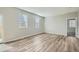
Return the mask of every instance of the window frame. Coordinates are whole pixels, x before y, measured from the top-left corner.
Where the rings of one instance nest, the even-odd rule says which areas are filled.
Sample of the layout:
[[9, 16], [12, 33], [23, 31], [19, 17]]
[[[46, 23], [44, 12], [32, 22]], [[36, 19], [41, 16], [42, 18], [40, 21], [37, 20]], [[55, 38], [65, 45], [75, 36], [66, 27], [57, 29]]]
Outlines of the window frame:
[[40, 17], [39, 16], [35, 16], [35, 29], [39, 29], [40, 27]]
[[[28, 28], [28, 15], [25, 14], [19, 13], [19, 16], [18, 16], [18, 26], [19, 26], [19, 28]], [[25, 18], [27, 19], [25, 20]], [[26, 16], [26, 17], [25, 17]], [[27, 20], [27, 21], [26, 21]]]

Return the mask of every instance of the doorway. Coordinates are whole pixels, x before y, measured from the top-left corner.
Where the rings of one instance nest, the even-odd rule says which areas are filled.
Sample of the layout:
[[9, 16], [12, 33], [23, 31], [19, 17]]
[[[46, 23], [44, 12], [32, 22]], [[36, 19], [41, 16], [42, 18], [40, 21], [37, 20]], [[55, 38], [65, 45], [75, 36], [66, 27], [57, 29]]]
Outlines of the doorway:
[[67, 19], [67, 36], [74, 36], [75, 38], [76, 34], [76, 19], [75, 18], [73, 19]]

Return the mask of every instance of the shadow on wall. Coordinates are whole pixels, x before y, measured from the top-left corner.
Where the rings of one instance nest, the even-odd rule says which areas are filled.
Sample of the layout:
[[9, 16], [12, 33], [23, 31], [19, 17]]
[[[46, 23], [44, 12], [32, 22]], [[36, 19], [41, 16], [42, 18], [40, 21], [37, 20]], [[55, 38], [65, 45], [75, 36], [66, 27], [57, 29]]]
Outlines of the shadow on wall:
[[0, 26], [0, 37], [1, 39], [2, 30], [2, 26]]

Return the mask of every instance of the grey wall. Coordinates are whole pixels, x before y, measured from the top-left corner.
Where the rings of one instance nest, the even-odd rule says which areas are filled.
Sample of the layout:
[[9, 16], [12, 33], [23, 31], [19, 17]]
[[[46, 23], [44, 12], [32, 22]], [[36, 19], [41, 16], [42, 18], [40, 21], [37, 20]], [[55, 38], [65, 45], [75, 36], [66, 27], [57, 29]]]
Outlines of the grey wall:
[[55, 34], [63, 35], [67, 35], [67, 19], [77, 18], [77, 12], [73, 12], [71, 13], [64, 14], [62, 15], [54, 16], [50, 16], [45, 18], [45, 32]]

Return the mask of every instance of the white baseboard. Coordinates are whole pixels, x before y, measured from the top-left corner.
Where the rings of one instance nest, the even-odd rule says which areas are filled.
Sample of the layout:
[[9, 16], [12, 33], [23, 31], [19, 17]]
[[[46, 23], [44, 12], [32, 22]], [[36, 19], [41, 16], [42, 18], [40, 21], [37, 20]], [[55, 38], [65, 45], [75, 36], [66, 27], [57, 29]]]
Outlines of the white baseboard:
[[[1, 40], [0, 43], [4, 43], [14, 41], [23, 39], [23, 38], [32, 36], [43, 33], [50, 33], [48, 32], [42, 32], [38, 33], [27, 35], [20, 37], [12, 39], [7, 40], [9, 41]], [[56, 33], [51, 33], [49, 34], [54, 34], [67, 36], [67, 34], [62, 34], [58, 33], [60, 34]]]
[[55, 33], [46, 32], [46, 33], [53, 34], [62, 35], [67, 36], [67, 34]]
[[7, 41], [4, 40], [0, 41], [0, 43], [4, 43], [14, 41], [23, 39], [23, 38], [32, 36], [37, 35], [45, 32], [40, 32], [42, 33], [39, 33], [28, 35], [20, 37], [14, 39], [10, 39]]

